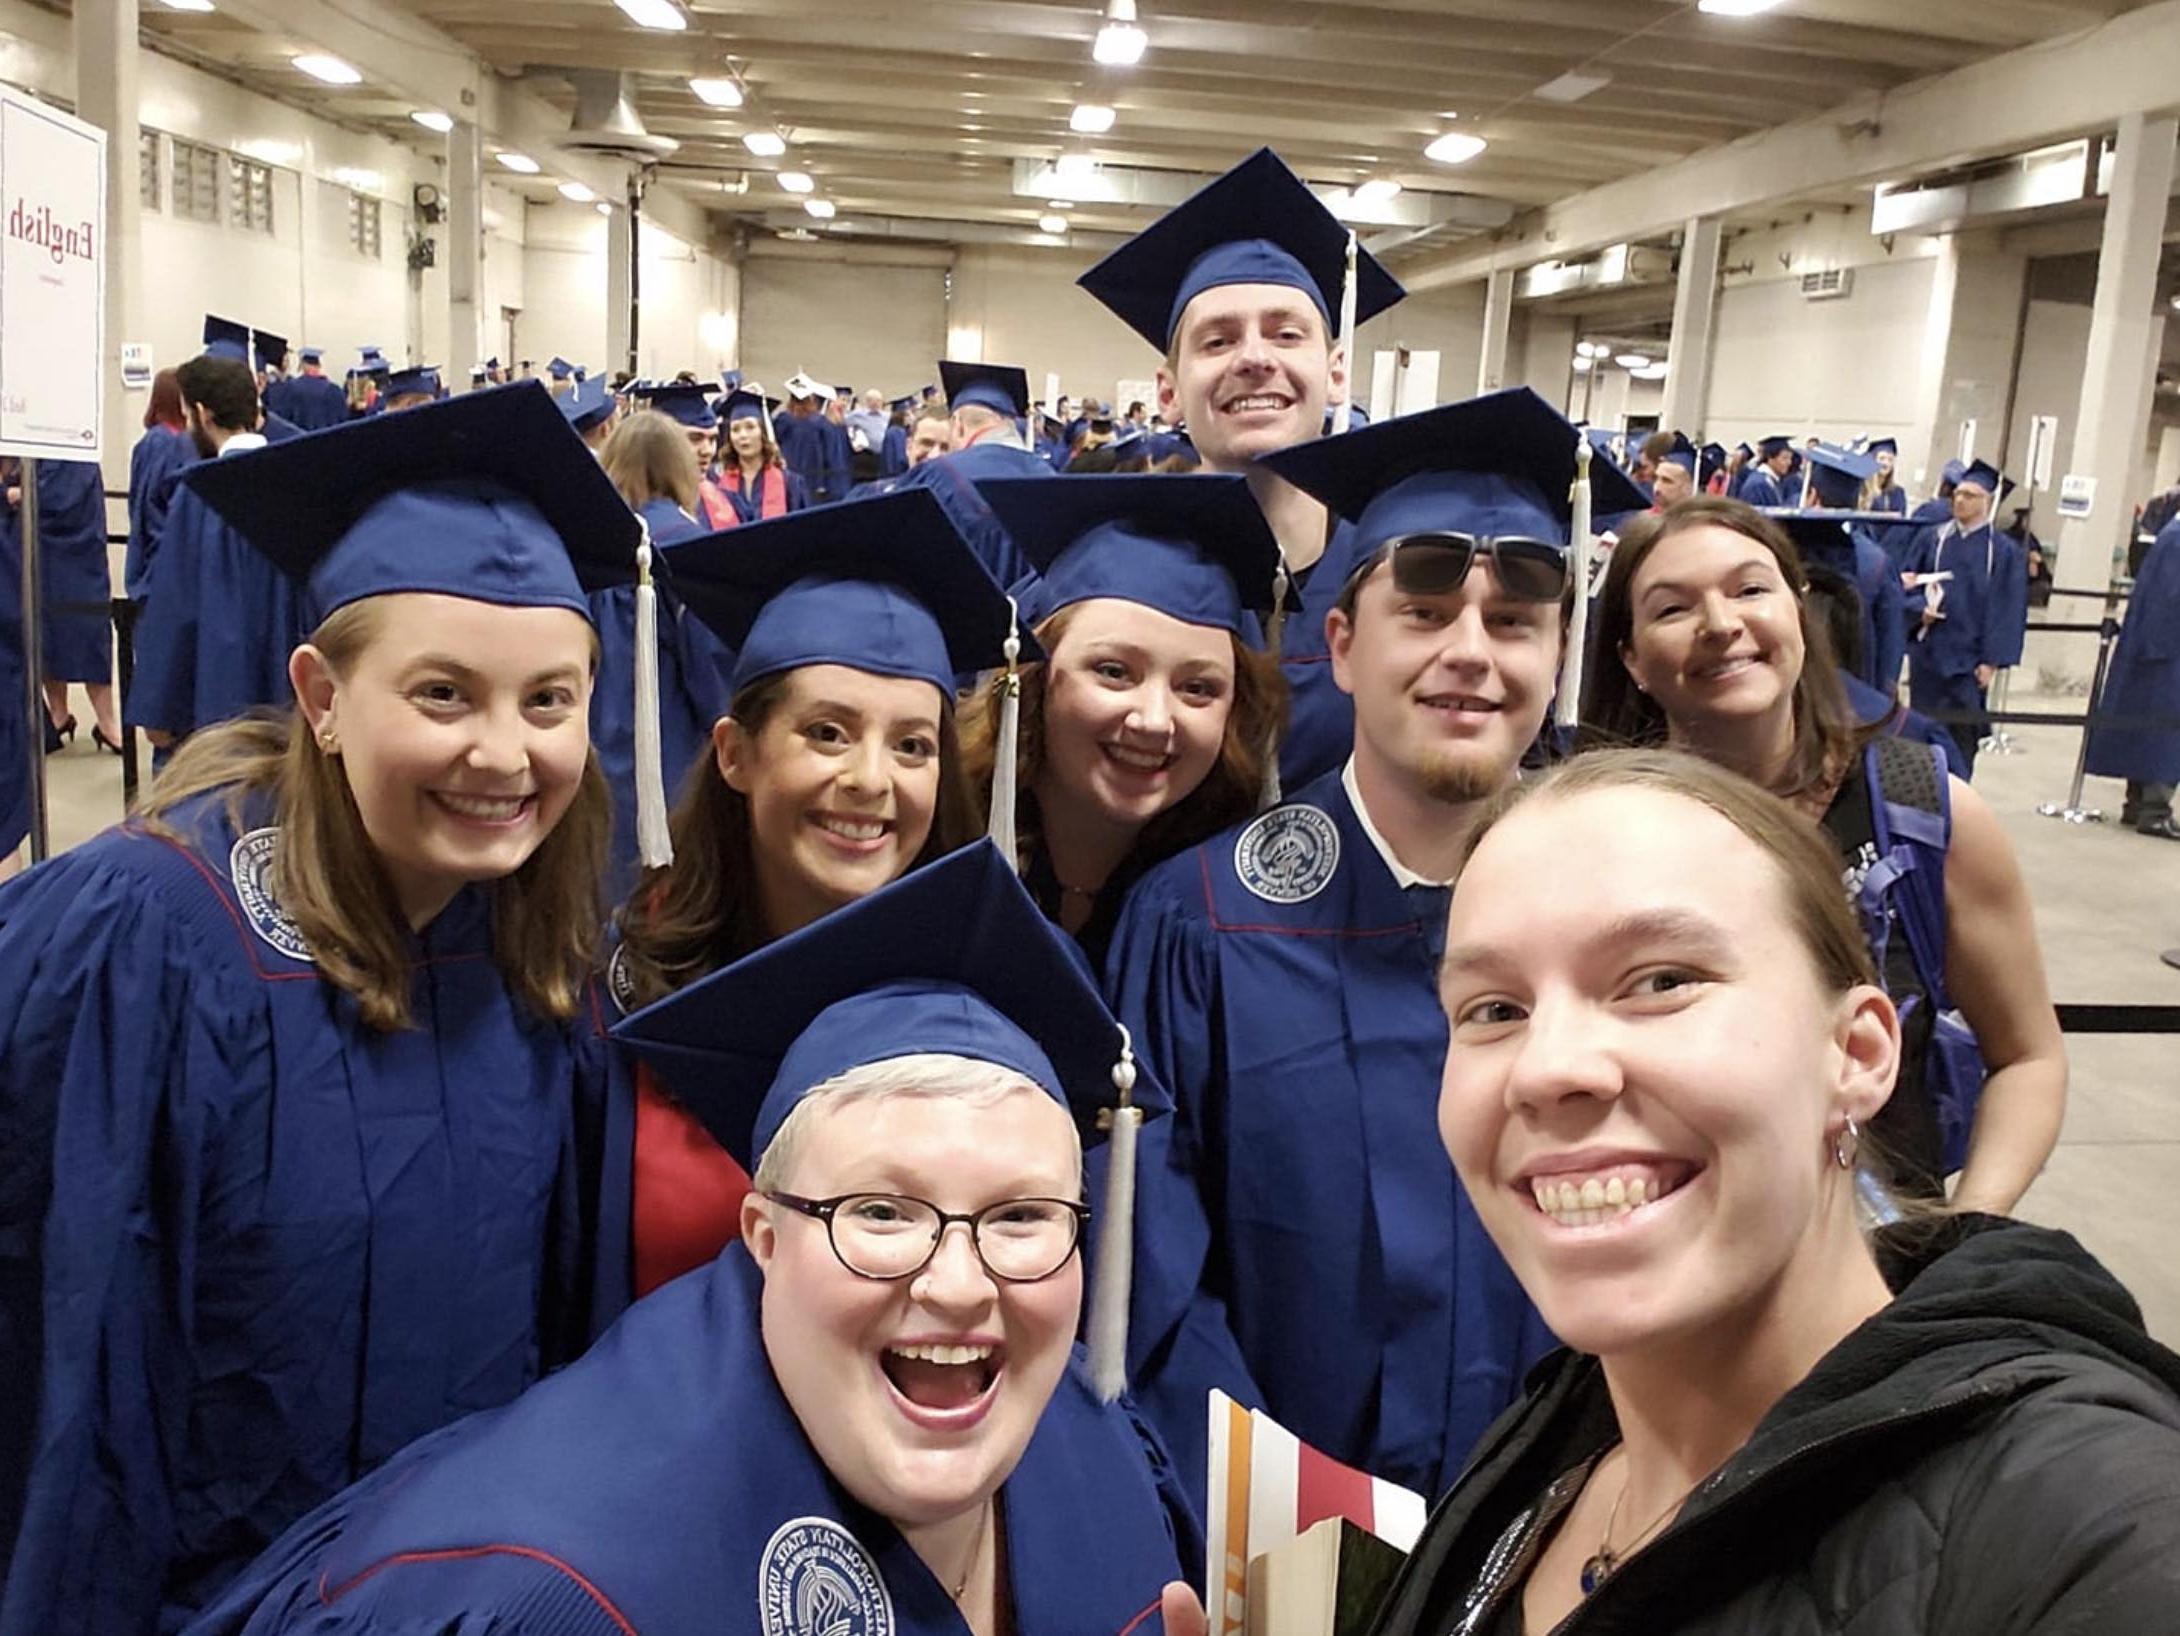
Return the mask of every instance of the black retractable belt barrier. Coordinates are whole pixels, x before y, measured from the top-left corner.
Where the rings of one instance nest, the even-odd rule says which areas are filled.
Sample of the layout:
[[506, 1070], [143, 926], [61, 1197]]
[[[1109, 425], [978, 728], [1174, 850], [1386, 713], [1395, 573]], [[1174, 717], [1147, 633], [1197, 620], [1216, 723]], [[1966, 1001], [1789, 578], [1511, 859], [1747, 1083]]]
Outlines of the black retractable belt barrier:
[[[2084, 1004], [2060, 1004], [2055, 1007], [2063, 1033], [2073, 1034], [2123, 1034], [2166, 1035], [2180, 1033], [2180, 1005], [2132, 1004]], [[2180, 954], [2176, 949], [2164, 957], [2168, 963], [2179, 964], [2172, 956]]]

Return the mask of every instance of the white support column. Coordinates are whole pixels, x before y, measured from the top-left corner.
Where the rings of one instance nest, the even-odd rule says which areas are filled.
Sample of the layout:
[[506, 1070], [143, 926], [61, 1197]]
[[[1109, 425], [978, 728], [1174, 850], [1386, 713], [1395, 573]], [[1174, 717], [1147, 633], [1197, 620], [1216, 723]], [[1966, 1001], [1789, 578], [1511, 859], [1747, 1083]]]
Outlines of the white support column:
[[1496, 269], [1490, 273], [1487, 282], [1477, 389], [1479, 395], [1498, 391], [1505, 385], [1507, 360], [1516, 275], [1514, 269]]
[[470, 379], [472, 367], [484, 357], [483, 268], [484, 249], [482, 143], [477, 125], [459, 118], [447, 138], [447, 208], [445, 236], [449, 308], [448, 349], [443, 378], [459, 387]]
[[614, 200], [614, 207], [607, 219], [606, 242], [606, 370], [609, 374], [638, 367], [630, 353], [636, 223], [625, 196]]
[[[138, 0], [76, 0], [73, 27], [77, 115], [108, 132], [106, 175], [108, 210], [105, 268], [106, 344], [100, 363], [104, 381], [108, 484], [124, 488], [133, 438], [128, 429], [142, 418], [142, 398], [128, 393], [121, 384], [120, 345], [144, 340], [140, 286], [139, 78]], [[157, 360], [171, 365], [180, 359]]]
[[2122, 570], [2137, 481], [2147, 453], [2147, 418], [2159, 337], [2155, 299], [2158, 264], [2180, 133], [2180, 121], [2170, 111], [2153, 118], [2131, 113], [2120, 120], [2105, 218], [2071, 473], [2090, 477], [2096, 485], [2093, 509], [2088, 517], [2067, 520], [2060, 531], [2060, 554], [2074, 583], [2096, 584], [2117, 564]]
[[1706, 420], [1720, 271], [1721, 223], [1717, 216], [1690, 218], [1684, 230], [1671, 330], [1669, 361], [1661, 415], [1661, 428], [1694, 434], [1702, 430]]

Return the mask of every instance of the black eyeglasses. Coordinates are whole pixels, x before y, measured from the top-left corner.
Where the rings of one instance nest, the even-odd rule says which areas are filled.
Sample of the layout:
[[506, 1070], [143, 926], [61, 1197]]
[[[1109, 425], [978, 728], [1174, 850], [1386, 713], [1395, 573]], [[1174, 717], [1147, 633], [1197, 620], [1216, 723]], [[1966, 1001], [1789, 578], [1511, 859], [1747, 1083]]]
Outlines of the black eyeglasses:
[[1384, 550], [1391, 565], [1394, 589], [1406, 595], [1445, 595], [1462, 587], [1478, 557], [1490, 562], [1503, 594], [1520, 601], [1559, 602], [1568, 584], [1570, 548], [1562, 544], [1518, 536], [1490, 537], [1443, 529], [1402, 534], [1385, 542]]
[[832, 1249], [844, 1267], [861, 1277], [889, 1282], [919, 1274], [934, 1258], [948, 1225], [966, 1224], [980, 1262], [996, 1280], [1013, 1283], [1035, 1283], [1056, 1274], [1075, 1252], [1091, 1210], [1080, 1202], [1049, 1198], [1023, 1198], [1000, 1201], [969, 1214], [949, 1213], [924, 1200], [906, 1196], [862, 1193], [817, 1200], [775, 1190], [763, 1196], [826, 1224]]

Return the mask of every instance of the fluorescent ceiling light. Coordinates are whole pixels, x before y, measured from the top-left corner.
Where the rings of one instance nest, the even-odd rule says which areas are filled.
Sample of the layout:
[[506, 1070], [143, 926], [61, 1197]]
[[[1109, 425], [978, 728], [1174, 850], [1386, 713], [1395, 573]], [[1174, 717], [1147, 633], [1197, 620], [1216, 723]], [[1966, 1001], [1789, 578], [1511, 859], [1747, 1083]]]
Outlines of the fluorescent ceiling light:
[[785, 191], [796, 194], [808, 194], [814, 191], [814, 181], [808, 174], [798, 171], [783, 171], [778, 174], [776, 179], [780, 187]]
[[560, 196], [569, 201], [580, 204], [596, 203], [598, 197], [593, 190], [579, 181], [567, 181], [559, 184], [558, 189]]
[[1376, 178], [1361, 183], [1352, 190], [1352, 197], [1356, 203], [1368, 206], [1380, 205], [1389, 202], [1402, 192], [1402, 183], [1390, 178]]
[[362, 83], [363, 75], [352, 66], [338, 58], [323, 53], [305, 53], [291, 59], [293, 67], [324, 83], [339, 86], [354, 86]]
[[1639, 353], [1627, 353], [1616, 355], [1613, 361], [1620, 367], [1632, 371], [1649, 367], [1651, 363], [1649, 356]]
[[1072, 207], [1076, 201], [1057, 199], [1048, 200], [1048, 209], [1054, 211], [1064, 211]]
[[497, 161], [504, 167], [519, 174], [528, 175], [536, 175], [542, 169], [538, 162], [524, 154], [517, 152], [503, 151], [496, 155]]
[[1668, 366], [1661, 362], [1642, 369], [1631, 371], [1635, 378], [1647, 381], [1662, 380], [1666, 378], [1669, 372]]
[[1446, 133], [1425, 147], [1425, 157], [1436, 162], [1455, 165], [1465, 163], [1483, 152], [1488, 145], [1484, 139], [1463, 133]]
[[1592, 357], [1586, 354], [1578, 354], [1572, 361], [1572, 368], [1577, 373], [1588, 373], [1594, 366], [1594, 361]]
[[744, 96], [740, 86], [733, 78], [693, 78], [688, 81], [689, 90], [702, 102], [713, 107], [733, 109], [743, 106]]
[[1596, 343], [1583, 341], [1576, 344], [1576, 352], [1578, 356], [1587, 359], [1603, 355], [1607, 349]]
[[681, 7], [672, 0], [614, 0], [620, 9], [639, 26], [655, 30], [680, 31], [687, 29], [688, 19]]
[[743, 137], [745, 148], [751, 153], [759, 157], [779, 157], [786, 152], [786, 142], [777, 133], [770, 131], [751, 131]]
[[167, 9], [185, 12], [202, 13], [212, 13], [215, 8], [211, 0], [162, 0]]
[[1699, 11], [1710, 14], [1731, 17], [1747, 17], [1768, 11], [1780, 4], [1782, 0], [1699, 0]]
[[1097, 175], [1097, 163], [1089, 155], [1082, 153], [1064, 153], [1058, 157], [1053, 166], [1054, 175], [1062, 180], [1079, 181]]
[[603, 216], [608, 216], [612, 214], [613, 208], [611, 204], [601, 200], [596, 203], [595, 208], [597, 212]]
[[1066, 217], [1058, 214], [1046, 214], [1040, 218], [1038, 226], [1041, 232], [1055, 236], [1064, 235], [1069, 229], [1069, 222]]
[[415, 110], [410, 115], [413, 122], [421, 127], [443, 135], [452, 131], [454, 122], [451, 116], [436, 110]]
[[1135, 0], [1109, 0], [1105, 22], [1094, 39], [1093, 58], [1098, 64], [1110, 66], [1132, 66], [1141, 60], [1147, 45], [1147, 33], [1137, 25], [1137, 10]]
[[1539, 87], [1533, 94], [1537, 99], [1558, 103], [1572, 103], [1583, 99], [1610, 83], [1610, 75], [1570, 71]]
[[1103, 134], [1111, 129], [1115, 121], [1115, 110], [1109, 106], [1088, 104], [1074, 106], [1070, 120], [1070, 128], [1077, 133], [1092, 135]]
[[804, 208], [811, 217], [820, 220], [830, 220], [836, 216], [836, 205], [831, 201], [815, 197], [804, 200]]

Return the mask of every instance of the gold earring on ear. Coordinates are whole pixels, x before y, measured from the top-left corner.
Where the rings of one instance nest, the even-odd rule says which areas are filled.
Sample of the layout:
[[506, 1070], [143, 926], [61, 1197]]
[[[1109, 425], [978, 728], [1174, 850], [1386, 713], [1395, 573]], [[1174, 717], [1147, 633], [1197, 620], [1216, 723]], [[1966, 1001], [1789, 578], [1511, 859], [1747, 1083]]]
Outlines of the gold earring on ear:
[[1862, 1136], [1862, 1129], [1852, 1116], [1848, 1116], [1842, 1129], [1834, 1134], [1831, 1140], [1832, 1157], [1839, 1168], [1848, 1171], [1853, 1170], [1860, 1151]]
[[316, 737], [317, 744], [321, 751], [329, 756], [339, 754], [339, 740], [337, 732], [330, 725], [319, 730]]

